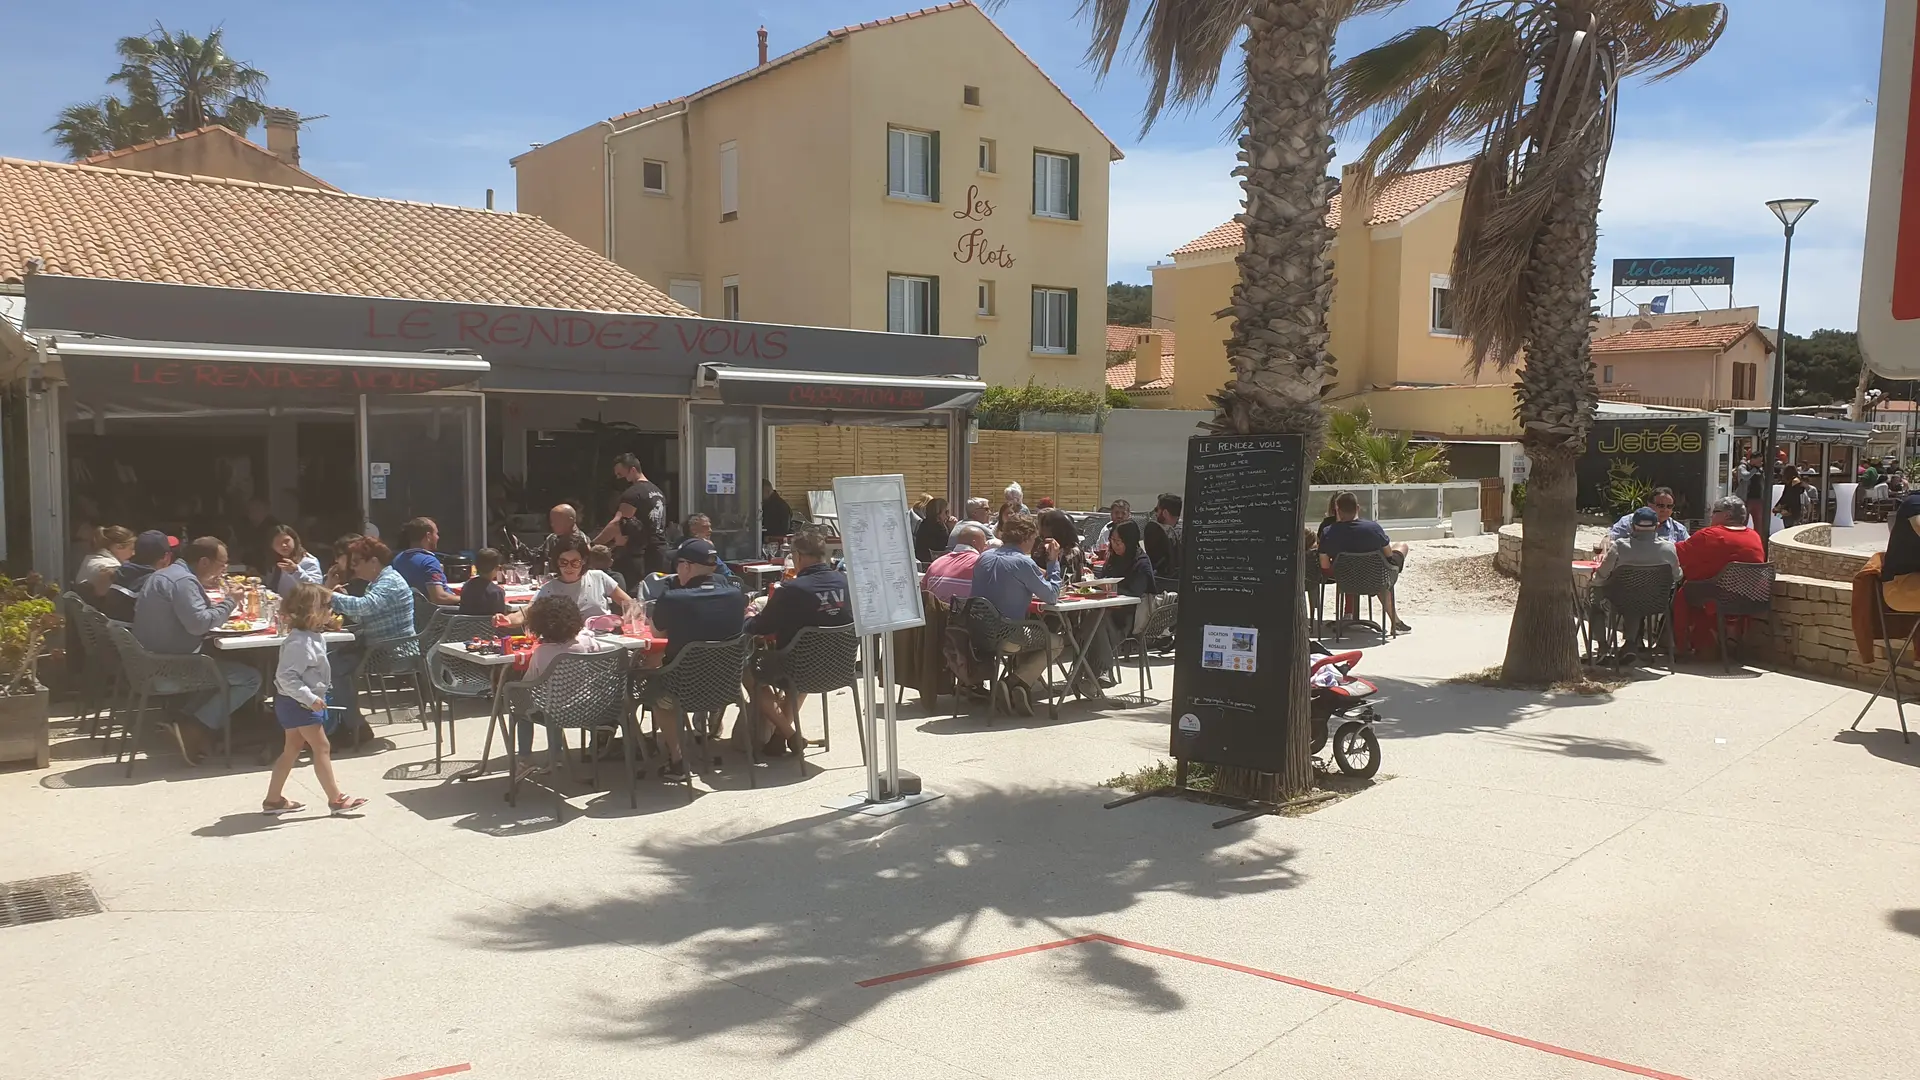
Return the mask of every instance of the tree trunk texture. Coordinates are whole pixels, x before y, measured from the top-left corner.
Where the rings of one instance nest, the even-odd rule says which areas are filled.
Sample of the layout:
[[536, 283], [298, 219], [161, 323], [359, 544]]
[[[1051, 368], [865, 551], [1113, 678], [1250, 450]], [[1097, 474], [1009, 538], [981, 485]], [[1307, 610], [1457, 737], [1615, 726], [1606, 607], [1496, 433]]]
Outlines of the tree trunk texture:
[[1555, 191], [1527, 268], [1528, 348], [1516, 390], [1524, 446], [1530, 460], [1521, 580], [1503, 671], [1508, 682], [1549, 683], [1574, 678], [1580, 669], [1569, 565], [1577, 529], [1576, 461], [1584, 453], [1598, 398], [1589, 349], [1589, 329], [1594, 315], [1592, 281], [1597, 238], [1598, 174], [1572, 176]]
[[[1331, 195], [1328, 87], [1336, 19], [1333, 0], [1255, 0], [1249, 18], [1245, 54], [1246, 97], [1237, 174], [1242, 178], [1247, 208], [1239, 215], [1246, 241], [1237, 261], [1240, 274], [1231, 302], [1232, 335], [1225, 344], [1234, 376], [1213, 399], [1218, 409], [1212, 429], [1228, 434], [1305, 434], [1310, 464], [1324, 442], [1326, 421], [1320, 398], [1334, 373], [1326, 320], [1332, 285], [1327, 249], [1332, 236], [1324, 221]], [[1216, 791], [1241, 798], [1278, 801], [1302, 795], [1313, 787], [1306, 656], [1307, 612], [1302, 589], [1296, 586], [1292, 613], [1296, 650], [1290, 700], [1270, 703], [1283, 712], [1287, 732], [1285, 768], [1279, 774], [1225, 767], [1217, 774]], [[1303, 508], [1310, 468], [1302, 470], [1298, 497]], [[1282, 541], [1300, 545], [1298, 535]]]

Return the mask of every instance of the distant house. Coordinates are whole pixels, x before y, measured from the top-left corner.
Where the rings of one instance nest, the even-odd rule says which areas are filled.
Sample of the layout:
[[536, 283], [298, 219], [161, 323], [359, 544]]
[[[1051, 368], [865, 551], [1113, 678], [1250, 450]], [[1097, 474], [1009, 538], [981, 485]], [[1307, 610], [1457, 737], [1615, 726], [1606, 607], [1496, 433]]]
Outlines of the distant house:
[[1592, 332], [1591, 351], [1599, 393], [1605, 399], [1656, 405], [1706, 409], [1751, 408], [1766, 404], [1770, 394], [1774, 345], [1758, 325], [1758, 308], [1748, 307], [1661, 315], [1652, 314], [1598, 319]]
[[1176, 339], [1172, 331], [1137, 327], [1108, 325], [1106, 329], [1107, 348], [1106, 387], [1127, 392], [1138, 407], [1171, 408], [1175, 373]]
[[79, 164], [177, 175], [243, 180], [289, 187], [336, 191], [340, 189], [301, 168], [298, 139], [299, 119], [287, 110], [271, 110], [266, 126], [268, 146], [264, 147], [223, 126], [213, 125], [86, 158]]

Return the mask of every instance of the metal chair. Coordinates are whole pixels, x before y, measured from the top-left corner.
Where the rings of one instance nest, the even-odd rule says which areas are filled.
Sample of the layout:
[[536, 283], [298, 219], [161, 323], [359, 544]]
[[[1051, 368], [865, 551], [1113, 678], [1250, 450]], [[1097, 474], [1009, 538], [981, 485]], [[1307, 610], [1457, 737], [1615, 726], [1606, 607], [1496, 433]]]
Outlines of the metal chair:
[[69, 637], [69, 658], [78, 654], [79, 662], [71, 671], [80, 683], [81, 711], [77, 718], [89, 719], [88, 737], [93, 738], [99, 736], [102, 717], [106, 718], [109, 736], [112, 730], [114, 703], [118, 700], [123, 674], [117, 651], [107, 632], [109, 621], [103, 613], [89, 605], [76, 593], [69, 591], [61, 596], [62, 611]]
[[1621, 645], [1614, 650], [1614, 668], [1617, 673], [1620, 669], [1628, 635], [1645, 641], [1650, 635], [1656, 646], [1664, 643], [1669, 671], [1673, 671], [1676, 663], [1671, 617], [1675, 586], [1673, 569], [1664, 565], [1630, 565], [1617, 567], [1598, 589], [1608, 608], [1608, 639], [1617, 627], [1623, 638]]
[[457, 753], [457, 729], [448, 698], [490, 699], [494, 691], [494, 672], [487, 667], [445, 653], [437, 647], [441, 642], [470, 640], [475, 637], [495, 638], [496, 632], [490, 616], [449, 615], [436, 620], [429, 641], [423, 639], [420, 655], [433, 707], [437, 765], [441, 760], [441, 733], [444, 713], [447, 729], [447, 750]]
[[1920, 635], [1920, 619], [1910, 612], [1894, 610], [1894, 614], [1911, 623], [1903, 638], [1896, 639], [1897, 631], [1890, 627], [1884, 578], [1875, 577], [1875, 609], [1881, 649], [1887, 660], [1888, 670], [1886, 675], [1857, 715], [1849, 730], [1857, 730], [1874, 703], [1881, 697], [1890, 695], [1895, 703], [1904, 743], [1910, 742], [1910, 732], [1904, 711], [1906, 690], [1901, 685], [1898, 672], [1914, 650], [1916, 635]]
[[[636, 755], [639, 741], [630, 706], [628, 673], [631, 659], [624, 649], [591, 653], [567, 653], [555, 658], [538, 680], [507, 686], [508, 715], [513, 719], [512, 729], [523, 719], [549, 728], [549, 756], [556, 770], [566, 758], [565, 729], [573, 728], [591, 734], [602, 732], [622, 732], [630, 807], [637, 807]], [[507, 741], [509, 780], [507, 802], [517, 806], [518, 765], [517, 730]], [[588, 753], [591, 783], [598, 788], [597, 759]]]
[[428, 628], [436, 614], [442, 610], [439, 605], [435, 604], [420, 589], [413, 589], [413, 628], [416, 634], [422, 633]]
[[[749, 655], [750, 639], [743, 635], [723, 641], [688, 643], [672, 659], [659, 668], [633, 670], [634, 694], [642, 706], [656, 710], [664, 708], [676, 711], [684, 755], [689, 755], [694, 742], [690, 719], [694, 713], [712, 712], [711, 730], [719, 730], [727, 707], [742, 705], [742, 678]], [[756, 752], [751, 727], [736, 719], [736, 727], [746, 747], [750, 785], [757, 786], [753, 768]], [[692, 797], [691, 758], [686, 756], [688, 797]]]
[[[1123, 655], [1129, 643], [1133, 644], [1138, 660], [1138, 672], [1140, 676], [1139, 707], [1145, 708], [1148, 703], [1146, 693], [1151, 687], [1148, 648], [1151, 643], [1175, 632], [1178, 619], [1178, 596], [1174, 594], [1162, 594], [1162, 598], [1155, 602], [1144, 618], [1128, 636], [1121, 641], [1115, 655]], [[1142, 603], [1152, 601], [1153, 597], [1144, 597]]]
[[[1776, 571], [1772, 563], [1730, 563], [1711, 579], [1704, 582], [1687, 582], [1684, 587], [1686, 600], [1690, 608], [1699, 609], [1712, 602], [1716, 612], [1716, 638], [1723, 660], [1723, 671], [1732, 671], [1731, 651], [1727, 630], [1729, 617], [1755, 617], [1769, 614]], [[1744, 646], [1744, 634], [1739, 643]]]
[[1048, 697], [1050, 716], [1057, 719], [1058, 702], [1053, 690], [1051, 671], [1056, 659], [1052, 632], [1041, 619], [1029, 618], [1016, 621], [1005, 618], [985, 597], [968, 597], [960, 611], [977, 655], [992, 660], [991, 707], [998, 708], [1005, 701], [1008, 714], [1012, 713], [1010, 697], [1004, 688], [1012, 664], [1020, 657], [1035, 652], [1045, 652], [1047, 661], [1042, 670], [1042, 681]]
[[365, 693], [371, 695], [376, 677], [382, 681], [382, 704], [389, 724], [394, 723], [391, 701], [392, 689], [386, 685], [388, 680], [411, 679], [419, 707], [419, 720], [422, 730], [426, 729], [430, 722], [426, 688], [427, 680], [423, 674], [422, 655], [422, 638], [418, 633], [365, 643], [356, 677], [360, 679]]
[[[826, 694], [844, 688], [853, 689], [857, 731], [864, 764], [867, 755], [859, 698], [859, 642], [852, 625], [837, 627], [806, 627], [799, 630], [787, 646], [772, 653], [769, 660], [782, 677], [773, 684], [790, 695], [811, 693], [819, 695], [822, 713], [823, 740], [807, 742], [830, 752], [830, 713]], [[800, 716], [795, 712], [795, 730], [799, 730]]]
[[[1397, 575], [1380, 551], [1361, 553], [1339, 553], [1333, 560], [1331, 579], [1334, 585], [1337, 610], [1333, 622], [1335, 640], [1342, 638], [1344, 627], [1355, 622], [1362, 622], [1375, 628], [1385, 637], [1393, 637], [1394, 633], [1390, 626], [1382, 627], [1373, 618], [1375, 597], [1391, 593]], [[1355, 598], [1357, 612], [1359, 599], [1365, 597], [1369, 616], [1367, 620], [1349, 619], [1344, 615], [1348, 597]]]
[[1307, 550], [1305, 554], [1304, 585], [1309, 605], [1310, 624], [1313, 633], [1323, 635], [1326, 631], [1324, 609], [1326, 588], [1332, 581], [1321, 568], [1317, 550]]
[[[202, 654], [156, 654], [141, 646], [127, 627], [109, 623], [107, 629], [108, 639], [119, 657], [123, 671], [127, 705], [132, 711], [131, 719], [123, 725], [122, 741], [115, 757], [116, 764], [126, 755], [127, 775], [131, 779], [145, 732], [149, 702], [152, 697], [171, 697], [200, 692], [213, 692], [224, 696], [229, 690], [226, 678], [213, 658]], [[224, 748], [229, 768], [232, 763], [232, 721], [230, 716], [224, 732]]]

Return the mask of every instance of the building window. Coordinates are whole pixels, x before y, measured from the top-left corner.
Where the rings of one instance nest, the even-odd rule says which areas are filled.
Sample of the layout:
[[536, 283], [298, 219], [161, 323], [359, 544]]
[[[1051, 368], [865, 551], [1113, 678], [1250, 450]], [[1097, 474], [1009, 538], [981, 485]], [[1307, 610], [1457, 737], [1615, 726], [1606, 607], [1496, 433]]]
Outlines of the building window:
[[982, 138], [979, 142], [977, 167], [979, 172], [991, 174], [997, 172], [997, 146], [995, 140]]
[[932, 202], [938, 202], [938, 133], [892, 128], [888, 132], [888, 193], [891, 197]]
[[1602, 383], [1610, 385], [1614, 383], [1614, 373], [1615, 369], [1613, 365], [1605, 365], [1602, 370]]
[[1034, 176], [1033, 213], [1037, 216], [1077, 220], [1078, 181], [1079, 163], [1078, 155], [1067, 155], [1042, 151], [1034, 151]]
[[895, 274], [888, 277], [888, 331], [893, 333], [938, 334], [938, 278]]
[[968, 106], [977, 107], [981, 106], [981, 92], [979, 86], [963, 86], [963, 104]]
[[1431, 296], [1430, 305], [1430, 333], [1437, 334], [1459, 336], [1451, 304], [1451, 283], [1449, 275], [1436, 275], [1430, 277]]
[[702, 283], [696, 279], [670, 279], [668, 292], [672, 299], [698, 314], [702, 312]]
[[1073, 354], [1076, 350], [1077, 290], [1037, 287], [1032, 290], [1032, 315], [1031, 348], [1035, 353]]
[[992, 317], [996, 315], [996, 306], [995, 285], [993, 281], [980, 281], [977, 286], [977, 315], [984, 317]]
[[738, 320], [740, 316], [740, 293], [739, 280], [737, 276], [728, 276], [723, 278], [722, 286], [723, 292], [722, 318], [729, 320]]
[[721, 144], [719, 151], [720, 212], [722, 221], [731, 221], [737, 219], [739, 183], [737, 143], [729, 141]]
[[1733, 381], [1732, 396], [1733, 400], [1748, 401], [1757, 400], [1757, 380], [1758, 364], [1735, 362], [1732, 366]]
[[667, 193], [667, 167], [665, 162], [646, 158], [643, 162], [643, 189], [646, 193], [663, 195]]

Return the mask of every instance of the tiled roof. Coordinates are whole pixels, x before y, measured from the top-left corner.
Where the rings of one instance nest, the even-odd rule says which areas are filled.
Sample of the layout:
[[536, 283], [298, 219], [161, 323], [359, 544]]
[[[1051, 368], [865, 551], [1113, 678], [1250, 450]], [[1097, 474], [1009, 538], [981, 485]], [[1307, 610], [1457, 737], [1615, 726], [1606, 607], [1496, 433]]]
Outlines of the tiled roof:
[[[1386, 184], [1375, 194], [1366, 225], [1379, 226], [1399, 221], [1465, 182], [1470, 172], [1470, 162], [1457, 162], [1412, 171]], [[1230, 221], [1217, 227], [1173, 251], [1174, 256], [1242, 247], [1244, 237], [1243, 226], [1237, 221]], [[1342, 219], [1342, 196], [1337, 192], [1331, 199], [1326, 219], [1328, 228], [1339, 229]]]
[[46, 273], [164, 283], [670, 315], [694, 314], [647, 283], [532, 216], [231, 180], [0, 158], [0, 281], [17, 280], [27, 259], [40, 258]]
[[221, 125], [207, 125], [198, 129], [177, 135], [171, 135], [117, 150], [103, 152], [84, 159], [79, 164], [117, 167], [120, 159], [165, 145], [197, 138], [212, 136], [228, 138], [247, 149], [270, 158], [283, 167], [312, 181], [312, 186], [322, 190], [335, 191], [339, 189], [296, 165], [286, 161], [266, 148]]
[[1158, 330], [1148, 327], [1109, 325], [1106, 328], [1106, 350], [1109, 354], [1130, 351], [1136, 347], [1140, 334], [1157, 333], [1161, 336], [1163, 355], [1170, 357], [1174, 354], [1176, 337], [1172, 330]]
[[[693, 92], [611, 117], [608, 122], [615, 124], [662, 109], [690, 103], [761, 75], [789, 63], [823, 50], [855, 33], [964, 8], [979, 9], [973, 0], [956, 0], [926, 8], [846, 26], [831, 30], [823, 37], [782, 55], [770, 58], [767, 62]], [[1124, 156], [1117, 146], [1039, 65], [1001, 30], [1002, 36], [1109, 144], [1112, 160], [1120, 160]], [[998, 30], [999, 26], [981, 11], [980, 15]], [[523, 154], [511, 160], [510, 164], [529, 155]]]
[[[1148, 383], [1136, 385], [1138, 364], [1131, 358], [1106, 367], [1106, 382], [1109, 387], [1134, 393], [1157, 393], [1170, 391], [1173, 385], [1175, 370], [1175, 334], [1171, 331], [1158, 331], [1161, 337], [1162, 349], [1160, 377]], [[1126, 352], [1136, 348], [1138, 335], [1152, 331], [1148, 328], [1109, 325], [1106, 329], [1108, 354]]]
[[[1592, 353], [1615, 353], [1660, 350], [1726, 350], [1750, 333], [1757, 331], [1753, 322], [1703, 326], [1690, 324], [1629, 331], [1591, 340], [1590, 347]], [[1763, 345], [1767, 344], [1762, 334]]]

